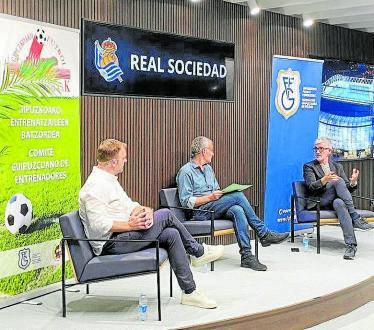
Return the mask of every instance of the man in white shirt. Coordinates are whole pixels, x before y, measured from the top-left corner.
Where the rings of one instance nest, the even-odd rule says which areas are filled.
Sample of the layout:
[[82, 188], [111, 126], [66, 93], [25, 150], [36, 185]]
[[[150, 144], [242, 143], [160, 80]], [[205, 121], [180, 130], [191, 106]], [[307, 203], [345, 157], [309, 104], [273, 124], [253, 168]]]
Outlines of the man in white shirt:
[[[127, 145], [117, 140], [109, 139], [101, 143], [97, 152], [98, 165], [94, 167], [91, 173], [79, 194], [79, 212], [87, 238], [107, 239], [111, 238], [139, 240], [144, 239], [158, 239], [161, 247], [167, 249], [171, 266], [174, 271], [182, 291], [181, 303], [204, 308], [214, 308], [218, 306], [215, 301], [207, 298], [204, 294], [197, 290], [189, 264], [186, 252], [191, 256], [191, 262], [194, 267], [216, 260], [223, 255], [223, 246], [200, 245], [189, 233], [186, 229], [172, 214], [167, 208], [155, 212], [151, 209], [131, 200], [118, 182], [117, 175], [121, 173], [127, 160]], [[136, 243], [128, 244], [124, 242], [98, 242], [92, 241], [90, 243], [96, 255], [107, 254], [120, 254], [134, 252], [145, 248], [151, 243]]]

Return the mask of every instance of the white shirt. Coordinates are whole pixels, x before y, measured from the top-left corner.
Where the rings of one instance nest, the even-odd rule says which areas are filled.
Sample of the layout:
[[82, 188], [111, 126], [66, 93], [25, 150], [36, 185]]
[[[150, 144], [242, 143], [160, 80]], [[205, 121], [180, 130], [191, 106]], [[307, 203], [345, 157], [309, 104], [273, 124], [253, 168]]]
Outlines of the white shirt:
[[[79, 196], [79, 214], [81, 218], [87, 238], [109, 239], [112, 233], [111, 229], [114, 221], [121, 221], [128, 222], [131, 212], [140, 204], [131, 200], [121, 186], [118, 181], [117, 177], [95, 166], [80, 191]], [[105, 242], [89, 241], [96, 255], [100, 255], [104, 246]]]

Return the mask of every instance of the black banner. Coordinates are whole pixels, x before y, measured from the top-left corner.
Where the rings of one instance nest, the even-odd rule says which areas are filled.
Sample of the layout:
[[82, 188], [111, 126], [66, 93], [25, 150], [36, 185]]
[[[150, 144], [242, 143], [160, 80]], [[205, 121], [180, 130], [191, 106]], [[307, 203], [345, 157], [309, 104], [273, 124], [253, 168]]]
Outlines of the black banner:
[[82, 66], [84, 73], [82, 83], [83, 94], [94, 94], [120, 96], [142, 96], [205, 99], [233, 100], [234, 68], [234, 44], [161, 33], [139, 29], [84, 20], [83, 25], [83, 46]]

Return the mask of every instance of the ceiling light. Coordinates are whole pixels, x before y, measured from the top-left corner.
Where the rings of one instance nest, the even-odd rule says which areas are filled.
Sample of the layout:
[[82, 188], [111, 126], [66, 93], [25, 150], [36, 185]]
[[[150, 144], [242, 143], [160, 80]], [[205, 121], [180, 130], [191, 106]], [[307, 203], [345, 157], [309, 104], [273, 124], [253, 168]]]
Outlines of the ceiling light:
[[255, 15], [259, 14], [260, 10], [260, 8], [258, 7], [254, 7], [256, 8], [251, 9], [251, 15]]
[[307, 19], [303, 21], [303, 26], [306, 27], [310, 27], [314, 24], [314, 20], [312, 19]]
[[255, 15], [259, 14], [260, 10], [261, 10], [256, 1], [257, 0], [249, 0], [247, 1], [248, 3], [248, 7], [249, 5], [251, 15]]

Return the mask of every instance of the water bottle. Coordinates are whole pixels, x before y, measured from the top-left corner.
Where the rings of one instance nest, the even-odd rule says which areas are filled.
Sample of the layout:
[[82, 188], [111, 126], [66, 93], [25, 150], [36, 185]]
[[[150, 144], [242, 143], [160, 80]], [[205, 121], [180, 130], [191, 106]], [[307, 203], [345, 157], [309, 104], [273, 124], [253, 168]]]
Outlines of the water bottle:
[[145, 294], [141, 294], [139, 297], [139, 317], [141, 321], [145, 321], [147, 318], [147, 296]]
[[307, 234], [308, 233], [304, 233], [303, 238], [303, 245], [304, 251], [309, 251], [309, 238]]
[[208, 263], [204, 264], [201, 268], [202, 273], [208, 273], [209, 272], [208, 267]]

